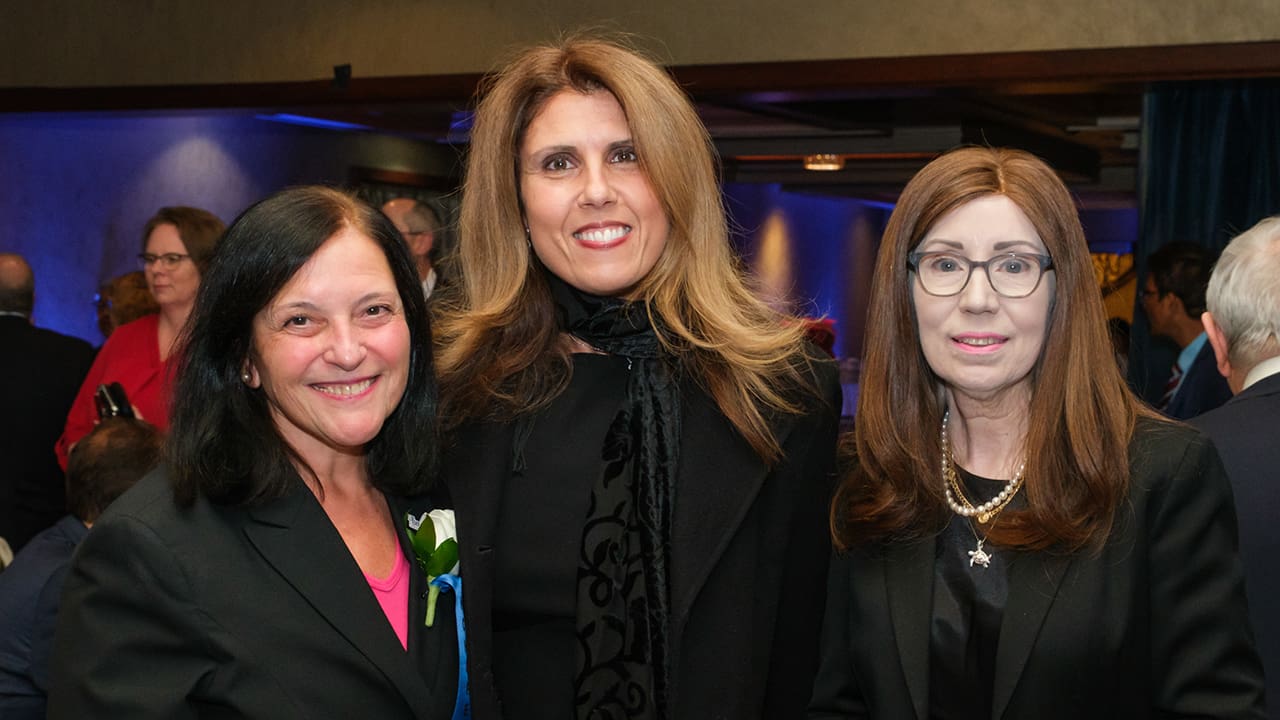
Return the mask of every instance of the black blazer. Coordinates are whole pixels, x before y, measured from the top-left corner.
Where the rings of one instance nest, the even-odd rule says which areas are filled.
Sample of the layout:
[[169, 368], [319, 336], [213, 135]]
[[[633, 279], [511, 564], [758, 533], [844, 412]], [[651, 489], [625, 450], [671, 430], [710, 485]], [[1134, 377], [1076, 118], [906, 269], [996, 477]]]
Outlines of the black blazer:
[[[1129, 499], [1118, 510], [1111, 536], [1099, 553], [1063, 556], [1046, 553], [1019, 553], [1010, 563], [1008, 596], [996, 654], [992, 720], [1022, 718], [1077, 720], [1081, 718], [1263, 718], [1261, 672], [1248, 622], [1231, 495], [1220, 461], [1207, 439], [1185, 426], [1143, 421], [1130, 448], [1132, 475]], [[862, 549], [833, 560], [820, 671], [808, 718], [880, 718], [898, 720], [928, 717], [931, 607], [935, 540], [875, 550]]]
[[0, 413], [0, 535], [7, 539], [15, 552], [37, 533], [52, 525], [67, 513], [63, 474], [54, 451], [54, 445], [61, 434], [71, 405], [93, 361], [94, 351], [86, 341], [32, 326], [24, 317], [0, 316], [0, 394], [4, 408]]
[[[817, 372], [821, 397], [798, 398], [804, 414], [781, 419], [774, 425], [785, 458], [770, 471], [704, 393], [691, 387], [684, 393], [681, 444], [671, 543], [671, 646], [674, 654], [670, 703], [674, 720], [793, 718], [802, 716], [815, 670], [830, 543], [826, 516], [833, 484], [835, 443], [841, 395], [834, 364], [820, 363]], [[504, 482], [511, 472], [512, 425], [484, 424], [463, 428], [445, 455], [444, 474], [457, 514], [464, 607], [467, 620], [467, 656], [475, 720], [494, 720], [503, 716], [492, 672], [491, 620], [496, 523]]]
[[[357, 565], [316, 499], [301, 483], [285, 498], [249, 509], [213, 505], [201, 498], [191, 509], [176, 508], [164, 469], [147, 476], [109, 508], [78, 549], [64, 592], [53, 655], [49, 718], [414, 718], [418, 720], [450, 718], [455, 701], [457, 654], [452, 605], [442, 594], [433, 628], [425, 628], [425, 576], [418, 570], [404, 532], [399, 535], [411, 567], [409, 650], [405, 652]], [[404, 528], [404, 511], [427, 509], [397, 499], [390, 504], [398, 528]]]
[[1280, 702], [1280, 577], [1277, 571], [1280, 552], [1280, 466], [1280, 373], [1265, 378], [1247, 388], [1221, 407], [1194, 419], [1191, 423], [1209, 435], [1220, 453], [1232, 486], [1240, 527], [1240, 547], [1246, 575], [1250, 612], [1267, 680], [1267, 696], [1273, 705]]
[[1181, 384], [1164, 412], [1171, 418], [1186, 420], [1218, 407], [1230, 399], [1232, 395], [1226, 380], [1217, 369], [1215, 354], [1210, 343], [1206, 341], [1191, 363]]

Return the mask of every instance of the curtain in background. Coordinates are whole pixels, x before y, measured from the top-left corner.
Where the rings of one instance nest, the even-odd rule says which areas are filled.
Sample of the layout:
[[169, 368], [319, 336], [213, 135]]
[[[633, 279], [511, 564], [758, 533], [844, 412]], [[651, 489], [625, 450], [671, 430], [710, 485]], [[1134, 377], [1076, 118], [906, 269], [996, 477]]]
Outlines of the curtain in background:
[[[1165, 83], [1154, 85], [1144, 96], [1139, 186], [1140, 232], [1134, 251], [1141, 290], [1146, 278], [1146, 257], [1167, 242], [1179, 240], [1203, 244], [1217, 253], [1232, 237], [1267, 216], [1280, 212], [1280, 79]], [[1178, 349], [1166, 340], [1152, 339], [1139, 300], [1135, 309], [1128, 380], [1147, 399], [1159, 397]]]

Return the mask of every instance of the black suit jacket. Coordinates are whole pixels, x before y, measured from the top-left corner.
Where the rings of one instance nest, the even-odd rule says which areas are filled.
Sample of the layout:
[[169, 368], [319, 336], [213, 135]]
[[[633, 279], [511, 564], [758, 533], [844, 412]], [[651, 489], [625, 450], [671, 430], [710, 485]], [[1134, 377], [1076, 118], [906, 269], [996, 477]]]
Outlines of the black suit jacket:
[[1197, 354], [1187, 371], [1179, 388], [1164, 411], [1169, 417], [1182, 420], [1192, 418], [1220, 406], [1231, 398], [1231, 391], [1225, 379], [1217, 369], [1216, 358], [1211, 344], [1206, 341]]
[[[1099, 552], [1066, 556], [1047, 553], [1018, 553], [1010, 563], [1008, 596], [997, 648], [991, 719], [1263, 718], [1261, 673], [1248, 622], [1231, 495], [1221, 463], [1208, 440], [1186, 426], [1143, 422], [1130, 448], [1132, 476], [1128, 501], [1119, 508], [1110, 538]], [[879, 718], [897, 720], [928, 717], [931, 607], [935, 541], [931, 539], [883, 550], [864, 548], [833, 560], [821, 666], [809, 718]]]
[[[670, 704], [675, 720], [749, 720], [753, 718], [792, 718], [802, 716], [816, 667], [829, 543], [827, 512], [833, 483], [835, 443], [841, 392], [832, 363], [818, 364], [820, 398], [801, 398], [804, 414], [780, 419], [774, 427], [786, 457], [773, 469], [766, 468], [705, 393], [691, 387], [684, 393], [681, 444], [671, 543], [671, 645], [674, 655]], [[486, 425], [465, 428], [445, 454], [445, 477], [457, 514], [472, 700], [476, 720], [494, 720], [504, 713], [493, 681], [491, 627], [496, 522], [504, 485], [511, 469], [512, 425]], [[520, 717], [518, 709], [508, 709], [509, 717]]]
[[16, 551], [37, 533], [56, 522], [67, 513], [63, 475], [54, 452], [54, 445], [61, 434], [70, 407], [93, 360], [94, 351], [86, 341], [32, 326], [24, 317], [0, 316], [0, 398], [4, 399], [0, 419], [0, 537], [4, 537]]
[[[301, 483], [285, 498], [249, 509], [215, 506], [202, 499], [189, 509], [176, 508], [164, 469], [153, 472], [111, 506], [80, 546], [67, 580], [55, 640], [50, 698], [50, 718], [406, 718], [442, 720], [451, 716], [456, 694], [457, 651], [452, 603], [442, 594], [433, 628], [425, 628], [425, 578], [417, 568], [404, 531], [400, 533], [411, 574], [408, 652], [402, 647], [359, 568], [316, 499]], [[390, 502], [399, 529], [410, 503]]]
[[1280, 555], [1280, 402], [1280, 373], [1263, 379], [1243, 391], [1221, 407], [1191, 421], [1212, 439], [1222, 457], [1234, 494], [1239, 518], [1241, 555], [1244, 563], [1251, 616], [1267, 678], [1267, 695], [1272, 704], [1280, 703], [1280, 575], [1277, 559]]

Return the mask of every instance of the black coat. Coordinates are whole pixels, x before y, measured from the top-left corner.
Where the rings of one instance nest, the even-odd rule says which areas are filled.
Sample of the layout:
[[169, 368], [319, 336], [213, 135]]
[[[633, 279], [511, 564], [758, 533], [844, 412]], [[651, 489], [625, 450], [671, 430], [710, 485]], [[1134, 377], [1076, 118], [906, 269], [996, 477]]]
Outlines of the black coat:
[[[683, 395], [682, 433], [671, 542], [671, 647], [674, 655], [670, 704], [674, 720], [752, 719], [801, 717], [815, 670], [830, 543], [826, 520], [833, 483], [840, 389], [833, 364], [818, 365], [820, 397], [797, 398], [805, 411], [774, 424], [785, 457], [773, 470], [765, 466], [705, 393], [691, 388]], [[444, 477], [457, 513], [471, 692], [476, 720], [495, 720], [504, 714], [493, 679], [491, 629], [495, 534], [503, 484], [509, 475], [513, 427], [508, 424], [483, 424], [464, 428], [446, 452]], [[509, 717], [519, 718], [519, 710], [507, 709]]]
[[1240, 528], [1240, 548], [1246, 574], [1250, 612], [1268, 682], [1268, 697], [1273, 705], [1280, 704], [1280, 575], [1277, 559], [1280, 555], [1280, 404], [1280, 373], [1258, 381], [1221, 407], [1194, 419], [1192, 424], [1210, 436], [1220, 453], [1232, 486]]
[[[1010, 563], [1008, 596], [998, 642], [993, 693], [992, 719], [1263, 718], [1261, 672], [1248, 621], [1231, 494], [1220, 462], [1209, 441], [1186, 426], [1143, 422], [1130, 448], [1131, 484], [1128, 501], [1119, 508], [1110, 538], [1098, 554], [1018, 553]], [[931, 539], [878, 551], [863, 548], [833, 561], [820, 671], [809, 718], [878, 718], [900, 720], [928, 717], [931, 606], [935, 541]]]
[[[442, 594], [433, 628], [424, 627], [425, 576], [418, 570], [404, 532], [399, 533], [411, 570], [408, 653], [403, 648], [351, 554], [313, 494], [300, 483], [287, 497], [248, 509], [216, 506], [200, 498], [191, 509], [176, 508], [164, 469], [153, 472], [111, 506], [81, 544], [66, 583], [55, 639], [49, 718], [405, 718], [442, 720], [451, 716], [456, 694], [457, 647], [450, 600]], [[404, 512], [425, 510], [427, 505], [389, 498], [397, 528], [404, 529]]]
[[0, 315], [0, 396], [3, 400], [0, 419], [0, 533], [16, 551], [37, 533], [53, 524], [67, 513], [63, 474], [58, 464], [54, 446], [64, 427], [69, 409], [93, 361], [94, 351], [86, 341], [32, 326], [26, 318]]

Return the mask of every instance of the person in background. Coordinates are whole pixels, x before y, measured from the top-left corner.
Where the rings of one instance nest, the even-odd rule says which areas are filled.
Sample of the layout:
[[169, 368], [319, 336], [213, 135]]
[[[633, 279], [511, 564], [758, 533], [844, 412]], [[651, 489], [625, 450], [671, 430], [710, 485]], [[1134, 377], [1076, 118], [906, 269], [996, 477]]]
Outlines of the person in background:
[[21, 255], [0, 252], [0, 396], [3, 400], [0, 420], [0, 534], [15, 552], [37, 533], [51, 525], [66, 513], [63, 473], [54, 451], [54, 444], [60, 434], [75, 395], [93, 360], [93, 349], [86, 341], [35, 326], [32, 322], [36, 284], [33, 270]]
[[1116, 366], [1085, 237], [1069, 191], [1050, 167], [1027, 152], [970, 146], [943, 154], [908, 182], [888, 222], [874, 271], [861, 392], [847, 466], [830, 515], [835, 541], [841, 550], [832, 563], [821, 664], [808, 715], [810, 719], [990, 718], [1264, 718], [1263, 679], [1249, 624], [1230, 487], [1210, 440], [1185, 425], [1163, 419], [1131, 394]]
[[451, 425], [442, 474], [457, 511], [468, 633], [467, 655], [476, 718], [789, 719], [802, 714], [814, 671], [830, 543], [822, 526], [832, 487], [840, 392], [834, 362], [804, 340], [803, 324], [779, 315], [747, 290], [728, 241], [712, 145], [688, 98], [662, 68], [624, 47], [599, 39], [580, 38], [526, 50], [488, 81], [477, 110], [461, 206], [459, 302], [440, 316], [437, 344], [443, 420]]
[[225, 226], [218, 218], [207, 211], [189, 207], [164, 207], [146, 223], [143, 233], [142, 251], [139, 256], [150, 292], [160, 309], [158, 314], [145, 316], [129, 324], [116, 328], [99, 351], [66, 417], [64, 430], [55, 447], [60, 465], [65, 468], [70, 448], [93, 427], [97, 418], [94, 395], [99, 384], [119, 382], [137, 413], [163, 431], [168, 427], [169, 385], [176, 341], [192, 309], [201, 279]]
[[12, 565], [0, 575], [0, 716], [8, 720], [44, 720], [49, 686], [49, 661], [62, 587], [73, 552], [105, 508], [154, 467], [159, 460], [163, 438], [150, 424], [131, 418], [108, 418], [95, 427], [72, 451], [66, 475], [66, 494], [70, 513], [32, 539], [16, 557]]
[[1173, 242], [1163, 246], [1148, 258], [1148, 272], [1140, 298], [1140, 304], [1149, 322], [1152, 335], [1167, 337], [1179, 347], [1180, 351], [1156, 408], [1173, 419], [1188, 419], [1219, 406], [1232, 396], [1225, 381], [1217, 372], [1212, 348], [1208, 344], [1201, 317], [1205, 309], [1205, 293], [1214, 259], [1204, 247], [1186, 242]]
[[159, 307], [147, 286], [145, 273], [141, 271], [131, 271], [104, 282], [95, 298], [95, 303], [98, 313], [98, 327], [104, 338], [108, 338], [116, 328], [143, 317], [159, 312]]
[[440, 228], [440, 223], [436, 213], [427, 203], [414, 199], [406, 198], [398, 198], [386, 202], [380, 209], [392, 222], [404, 238], [414, 259], [425, 297], [430, 297], [437, 283], [437, 275], [432, 262], [435, 238]]
[[1220, 371], [1235, 396], [1221, 406], [1189, 421], [1212, 438], [1222, 458], [1233, 487], [1239, 520], [1240, 550], [1244, 563], [1251, 614], [1266, 675], [1268, 698], [1280, 700], [1280, 576], [1276, 572], [1276, 559], [1280, 554], [1280, 445], [1280, 331], [1280, 216], [1263, 220], [1231, 241], [1215, 266], [1208, 287], [1204, 325]]
[[180, 352], [165, 463], [114, 504], [82, 542], [67, 578], [55, 637], [49, 718], [352, 718], [459, 719], [458, 633], [452, 597], [436, 604], [416, 555], [427, 565], [436, 548], [412, 546], [409, 531], [420, 530], [436, 454], [435, 399], [426, 305], [410, 258], [395, 228], [378, 211], [343, 192], [303, 186], [279, 192], [251, 207], [228, 230], [202, 285]]

